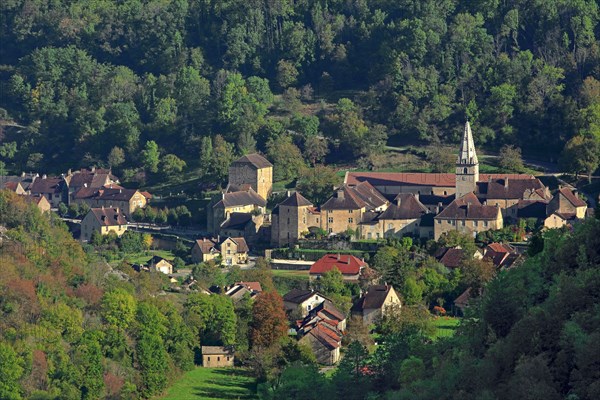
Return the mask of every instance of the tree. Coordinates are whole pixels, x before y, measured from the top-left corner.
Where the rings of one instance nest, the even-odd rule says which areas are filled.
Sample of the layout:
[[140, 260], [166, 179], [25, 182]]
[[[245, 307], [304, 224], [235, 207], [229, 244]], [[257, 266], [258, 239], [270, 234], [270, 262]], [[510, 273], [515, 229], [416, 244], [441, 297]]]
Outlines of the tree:
[[252, 313], [253, 317], [252, 320], [250, 338], [251, 336], [251, 343], [253, 347], [270, 347], [286, 335], [288, 330], [287, 321], [283, 305], [283, 300], [280, 295], [275, 292], [263, 292], [255, 301]]
[[233, 145], [225, 140], [221, 135], [217, 135], [214, 139], [212, 157], [212, 173], [215, 178], [220, 181], [224, 180], [228, 174], [230, 164], [232, 163], [234, 158]]
[[142, 163], [145, 169], [155, 174], [158, 170], [159, 160], [160, 162], [159, 155], [159, 149], [157, 143], [154, 141], [147, 141], [144, 149], [141, 154], [142, 159]]
[[150, 397], [160, 393], [167, 385], [167, 380], [168, 356], [166, 352], [162, 338], [158, 335], [144, 332], [137, 341], [136, 350], [136, 354], [143, 385], [141, 389], [141, 394], [145, 397]]
[[176, 177], [180, 177], [181, 173], [186, 166], [186, 162], [182, 160], [174, 154], [168, 154], [162, 157], [161, 164], [161, 168], [166, 177], [172, 178]]
[[203, 294], [193, 294], [188, 297], [184, 307], [184, 318], [189, 326], [193, 329], [195, 334], [200, 340], [203, 345], [231, 345], [235, 343], [236, 323], [236, 317], [231, 299], [226, 296], [211, 296]]
[[125, 155], [124, 151], [120, 147], [116, 146], [111, 149], [107, 159], [109, 167], [112, 168], [117, 167], [121, 165], [125, 162]]
[[136, 307], [136, 300], [131, 294], [122, 289], [115, 289], [115, 290], [107, 292], [105, 294], [102, 301], [102, 315], [108, 324], [113, 325], [122, 329], [127, 329], [134, 319]]
[[21, 365], [22, 361], [17, 355], [11, 346], [0, 341], [0, 398], [10, 400], [17, 400], [21, 399], [19, 380], [23, 373], [23, 369]]
[[200, 159], [200, 168], [204, 174], [209, 174], [212, 170], [211, 166], [213, 159], [213, 149], [212, 140], [210, 136], [205, 136], [201, 138]]
[[519, 173], [523, 171], [524, 169], [523, 161], [521, 157], [521, 149], [517, 147], [510, 145], [506, 145], [501, 148], [499, 155], [501, 168], [506, 171]]
[[581, 172], [586, 172], [588, 176], [588, 182], [591, 183], [591, 174], [597, 169], [600, 162], [600, 145], [597, 140], [590, 138], [586, 138], [582, 136], [575, 136], [566, 144], [560, 159], [560, 163], [564, 169], [577, 175]]
[[333, 190], [340, 182], [340, 178], [334, 169], [328, 166], [321, 165], [317, 165], [312, 168], [302, 168], [296, 186], [297, 190], [317, 205], [323, 204], [330, 196]]
[[2, 161], [0, 161], [0, 176], [9, 174], [8, 173], [6, 167], [6, 163]]
[[451, 149], [440, 145], [433, 145], [427, 152], [426, 157], [432, 168], [432, 172], [439, 173], [445, 173], [453, 169], [456, 162], [456, 158]]
[[296, 178], [304, 165], [303, 159], [300, 150], [292, 141], [291, 136], [287, 135], [282, 135], [275, 139], [268, 142], [267, 145], [267, 154], [272, 161], [274, 165], [273, 180], [278, 181], [287, 180]]
[[495, 276], [495, 269], [492, 261], [487, 259], [481, 260], [471, 257], [466, 257], [461, 264], [462, 282], [465, 287], [471, 287], [472, 294], [476, 296], [480, 289], [484, 287], [486, 283], [490, 281]]
[[280, 87], [284, 89], [295, 84], [297, 80], [299, 73], [298, 71], [292, 63], [286, 60], [280, 60], [277, 65], [277, 81]]
[[326, 139], [315, 135], [313, 136], [308, 136], [305, 141], [304, 146], [304, 153], [307, 159], [312, 165], [314, 167], [317, 163], [322, 161], [328, 153], [329, 151]]

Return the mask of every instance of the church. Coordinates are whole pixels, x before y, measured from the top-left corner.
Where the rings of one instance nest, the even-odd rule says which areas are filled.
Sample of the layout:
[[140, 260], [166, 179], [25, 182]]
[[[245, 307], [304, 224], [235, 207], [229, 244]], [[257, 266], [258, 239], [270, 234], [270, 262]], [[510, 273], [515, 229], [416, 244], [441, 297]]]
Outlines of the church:
[[477, 155], [470, 124], [466, 122], [456, 163], [455, 173], [347, 172], [342, 186], [335, 190], [331, 198], [318, 209], [305, 199], [301, 203], [297, 201], [299, 194], [294, 194], [294, 199], [287, 199], [272, 212], [272, 243], [279, 245], [293, 244], [305, 232], [319, 228], [330, 234], [352, 231], [355, 237], [361, 239], [378, 239], [408, 235], [415, 237], [436, 240], [445, 232], [456, 230], [472, 235], [488, 230], [501, 229], [505, 223], [522, 218], [536, 218], [543, 220], [546, 216], [546, 209], [552, 198], [550, 192], [538, 178], [528, 174], [480, 174]]

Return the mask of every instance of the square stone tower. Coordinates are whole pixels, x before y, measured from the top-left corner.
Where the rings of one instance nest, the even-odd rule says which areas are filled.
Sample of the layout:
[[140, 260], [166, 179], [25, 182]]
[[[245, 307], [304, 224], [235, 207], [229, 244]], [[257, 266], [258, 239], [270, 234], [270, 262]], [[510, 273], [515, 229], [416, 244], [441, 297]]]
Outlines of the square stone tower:
[[246, 190], [249, 186], [265, 200], [272, 194], [273, 180], [273, 165], [261, 155], [255, 153], [243, 156], [231, 164], [229, 170], [229, 191]]

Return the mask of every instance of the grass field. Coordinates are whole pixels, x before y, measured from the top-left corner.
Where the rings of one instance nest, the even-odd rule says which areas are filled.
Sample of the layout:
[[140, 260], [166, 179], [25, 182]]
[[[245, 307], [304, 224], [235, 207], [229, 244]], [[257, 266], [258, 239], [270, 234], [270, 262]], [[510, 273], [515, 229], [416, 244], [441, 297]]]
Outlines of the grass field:
[[434, 324], [436, 328], [436, 332], [433, 336], [434, 339], [449, 337], [453, 336], [457, 328], [460, 323], [460, 319], [451, 317], [438, 317], [434, 320]]
[[151, 250], [147, 252], [132, 254], [126, 256], [125, 259], [127, 262], [135, 264], [144, 264], [151, 259], [155, 255], [163, 258], [167, 260], [173, 260], [174, 256], [171, 251], [163, 250]]
[[187, 373], [170, 388], [168, 390], [166, 395], [159, 398], [162, 400], [198, 400], [233, 399], [237, 400], [252, 399], [256, 399], [256, 382], [247, 370], [235, 368], [219, 368], [213, 369], [199, 367]]
[[273, 276], [278, 277], [285, 277], [302, 278], [308, 280], [309, 278], [309, 271], [307, 270], [289, 270], [271, 269]]

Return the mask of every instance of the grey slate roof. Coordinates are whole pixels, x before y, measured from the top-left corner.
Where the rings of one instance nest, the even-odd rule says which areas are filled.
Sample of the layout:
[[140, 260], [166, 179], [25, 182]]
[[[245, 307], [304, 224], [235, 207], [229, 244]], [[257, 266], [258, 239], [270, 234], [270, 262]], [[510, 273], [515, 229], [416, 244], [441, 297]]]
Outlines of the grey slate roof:
[[266, 207], [266, 200], [264, 199], [253, 190], [249, 190], [247, 191], [243, 191], [224, 193], [223, 192], [222, 199], [215, 204], [212, 208], [223, 207], [231, 207], [249, 205], [255, 205], [263, 207]]
[[294, 192], [288, 197], [280, 203], [279, 204], [279, 205], [296, 207], [308, 206], [312, 206], [313, 204], [307, 199], [299, 193], [298, 192]]
[[232, 165], [239, 164], [250, 164], [256, 168], [259, 169], [265, 168], [273, 166], [268, 160], [259, 154], [254, 153], [252, 154], [245, 155], [240, 158], [232, 163]]

